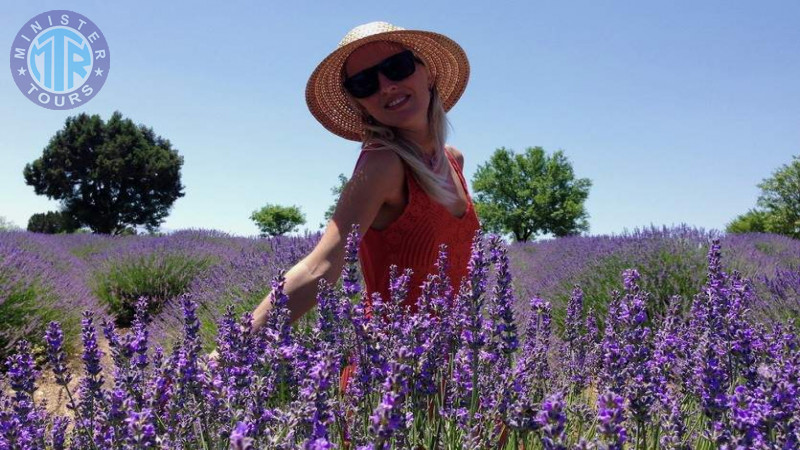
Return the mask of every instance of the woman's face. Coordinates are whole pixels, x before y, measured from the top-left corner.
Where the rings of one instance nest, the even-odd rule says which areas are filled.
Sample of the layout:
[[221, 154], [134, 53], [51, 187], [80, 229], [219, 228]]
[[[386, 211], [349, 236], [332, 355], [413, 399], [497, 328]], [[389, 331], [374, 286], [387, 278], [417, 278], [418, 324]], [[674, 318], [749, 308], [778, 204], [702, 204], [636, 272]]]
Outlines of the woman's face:
[[[400, 81], [393, 81], [385, 77], [383, 73], [378, 72], [379, 88], [377, 92], [366, 98], [358, 99], [350, 97], [364, 110], [379, 122], [385, 125], [411, 131], [427, 131], [427, 113], [430, 100], [430, 90], [431, 80], [429, 72], [425, 66], [416, 62], [416, 70], [412, 75]], [[345, 71], [347, 78], [363, 70], [373, 67], [387, 58], [406, 50], [402, 45], [396, 43], [379, 41], [366, 44], [358, 48], [350, 55], [345, 63]], [[388, 106], [399, 99], [401, 103], [394, 106]]]

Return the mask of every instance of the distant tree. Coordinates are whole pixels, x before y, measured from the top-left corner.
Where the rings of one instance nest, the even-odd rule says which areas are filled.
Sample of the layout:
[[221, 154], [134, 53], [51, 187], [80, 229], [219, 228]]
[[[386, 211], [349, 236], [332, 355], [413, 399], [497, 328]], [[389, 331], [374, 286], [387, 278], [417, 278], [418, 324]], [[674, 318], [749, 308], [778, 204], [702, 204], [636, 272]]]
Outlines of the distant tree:
[[324, 214], [324, 222], [320, 224], [320, 228], [324, 228], [329, 220], [330, 221], [333, 216], [337, 204], [340, 196], [346, 185], [349, 180], [347, 176], [342, 173], [338, 175], [339, 184], [331, 188], [331, 192], [334, 197], [334, 202], [330, 205], [328, 209]]
[[730, 233], [767, 232], [767, 212], [755, 209], [752, 209], [744, 214], [736, 217], [735, 219], [726, 226], [726, 232]]
[[293, 231], [299, 226], [305, 224], [305, 216], [297, 206], [286, 207], [273, 204], [268, 204], [259, 210], [253, 211], [250, 217], [260, 229], [262, 237], [269, 236], [278, 236]]
[[784, 165], [774, 172], [771, 177], [765, 179], [757, 186], [762, 190], [757, 202], [757, 207], [736, 218], [725, 228], [728, 233], [766, 232], [786, 235], [795, 238], [800, 238], [800, 156], [794, 156], [792, 163]]
[[120, 234], [128, 228], [143, 225], [148, 231], [156, 229], [163, 222], [175, 200], [183, 196], [180, 173], [183, 159], [167, 140], [155, 134], [152, 129], [123, 118], [120, 112], [115, 112], [106, 123], [97, 115], [82, 114], [67, 118], [64, 128], [53, 136], [40, 158], [25, 166], [23, 173], [27, 184], [34, 187], [36, 194], [61, 201], [63, 210], [70, 215], [82, 226], [87, 226], [96, 233]]
[[0, 216], [0, 231], [3, 231], [18, 230], [19, 228], [15, 223], [9, 220], [2, 216]]
[[27, 230], [33, 232], [50, 234], [65, 233], [71, 233], [75, 231], [80, 227], [76, 220], [67, 213], [62, 211], [50, 211], [46, 213], [37, 213], [32, 215], [28, 221]]
[[586, 178], [576, 178], [571, 164], [560, 150], [547, 157], [542, 147], [528, 147], [523, 155], [504, 148], [497, 149], [488, 162], [478, 167], [472, 182], [476, 200], [475, 207], [484, 227], [489, 231], [501, 234], [511, 234], [516, 241], [527, 241], [540, 233], [551, 233], [556, 236], [572, 235], [588, 230], [588, 215], [583, 204], [588, 196], [591, 181]]
[[796, 238], [800, 238], [800, 155], [793, 157], [793, 161], [780, 167], [768, 178], [758, 185], [762, 192], [758, 200], [758, 206], [769, 212], [766, 219], [767, 230], [774, 233], [782, 234]]

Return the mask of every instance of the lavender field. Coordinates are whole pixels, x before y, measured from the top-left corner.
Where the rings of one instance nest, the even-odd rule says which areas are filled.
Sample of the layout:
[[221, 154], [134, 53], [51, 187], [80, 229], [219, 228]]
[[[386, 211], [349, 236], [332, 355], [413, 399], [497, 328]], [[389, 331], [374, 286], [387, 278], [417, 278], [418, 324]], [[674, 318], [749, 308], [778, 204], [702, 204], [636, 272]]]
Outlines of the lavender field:
[[[451, 284], [445, 275], [446, 251], [440, 253], [438, 273], [429, 275], [415, 315], [398, 307], [408, 288], [408, 273], [396, 271], [389, 299], [375, 298], [367, 311], [355, 257], [357, 235], [350, 235], [347, 265], [337, 286], [320, 285], [318, 308], [292, 327], [283, 295], [265, 327], [253, 331], [247, 315], [272, 287], [282, 293], [281, 273], [311, 249], [319, 236], [270, 239], [234, 238], [218, 232], [189, 230], [162, 237], [51, 236], [0, 231], [0, 448], [522, 448], [529, 449], [800, 448], [800, 355], [794, 319], [800, 316], [800, 241], [767, 234], [721, 236], [691, 228], [639, 230], [622, 236], [578, 237], [507, 246], [492, 236], [475, 238], [468, 279]], [[205, 353], [217, 347], [220, 357], [210, 362]], [[57, 392], [66, 407], [51, 407]], [[49, 384], [51, 397], [41, 397], [42, 384]], [[352, 375], [342, 383], [342, 370]]]

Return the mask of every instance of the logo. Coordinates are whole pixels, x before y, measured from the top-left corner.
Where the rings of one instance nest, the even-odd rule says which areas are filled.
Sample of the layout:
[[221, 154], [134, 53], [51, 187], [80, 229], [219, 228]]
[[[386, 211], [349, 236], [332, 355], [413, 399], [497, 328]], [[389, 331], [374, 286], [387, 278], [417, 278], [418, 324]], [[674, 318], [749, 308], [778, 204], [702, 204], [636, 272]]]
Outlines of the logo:
[[53, 10], [38, 15], [25, 24], [17, 34], [11, 48], [10, 64], [12, 76], [21, 92], [33, 102], [48, 109], [59, 110], [67, 110], [83, 105], [97, 94], [107, 78], [110, 66], [110, 55], [107, 43], [99, 28], [90, 20], [81, 14], [64, 10]]

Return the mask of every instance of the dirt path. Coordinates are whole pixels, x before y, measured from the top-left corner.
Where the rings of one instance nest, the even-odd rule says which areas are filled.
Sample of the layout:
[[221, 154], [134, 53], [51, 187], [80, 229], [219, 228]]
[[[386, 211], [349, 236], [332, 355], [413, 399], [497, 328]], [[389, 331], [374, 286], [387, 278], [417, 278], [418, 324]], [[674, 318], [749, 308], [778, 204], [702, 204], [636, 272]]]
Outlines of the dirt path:
[[[66, 407], [69, 403], [69, 398], [65, 389], [57, 384], [52, 370], [48, 367], [42, 371], [41, 375], [36, 384], [37, 388], [34, 394], [34, 400], [38, 405], [43, 399], [46, 403], [46, 411], [52, 414], [66, 416], [72, 419], [74, 414]], [[102, 354], [100, 363], [104, 380], [103, 388], [107, 389], [113, 387], [113, 362], [108, 342], [98, 329], [97, 339], [98, 347]], [[69, 357], [68, 365], [72, 378], [68, 386], [74, 400], [77, 401], [77, 391], [79, 382], [84, 374], [84, 368], [80, 352]], [[120, 328], [116, 330], [119, 335], [127, 334], [128, 329]]]

